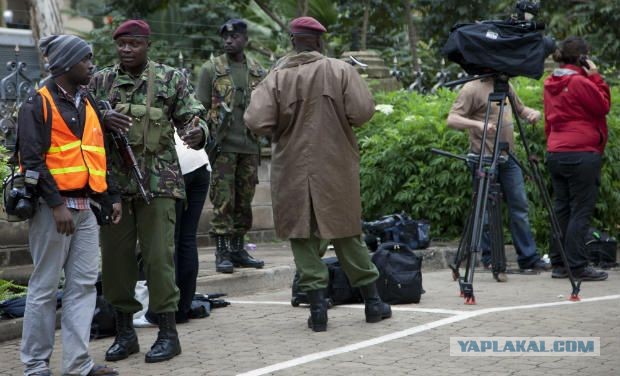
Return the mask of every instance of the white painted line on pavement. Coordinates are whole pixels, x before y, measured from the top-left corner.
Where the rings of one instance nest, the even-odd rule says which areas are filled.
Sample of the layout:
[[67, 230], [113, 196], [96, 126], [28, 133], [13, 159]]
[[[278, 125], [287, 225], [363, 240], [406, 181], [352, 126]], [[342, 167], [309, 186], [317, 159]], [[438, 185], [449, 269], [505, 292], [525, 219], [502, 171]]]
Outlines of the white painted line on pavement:
[[[452, 315], [457, 315], [469, 312], [470, 311], [454, 310], [443, 309], [433, 308], [424, 308], [404, 307], [392, 306], [391, 307], [392, 311], [416, 312], [427, 313], [447, 314]], [[361, 309], [365, 309], [364, 305], [338, 305], [338, 307], [352, 308]]]
[[[392, 306], [392, 311], [404, 311], [413, 312], [432, 313], [443, 314], [456, 315], [468, 312], [469, 311], [450, 310], [446, 309], [424, 308], [402, 307], [398, 307]], [[255, 301], [233, 300], [228, 300], [232, 304], [237, 304], [260, 305], [290, 305], [290, 302], [272, 301]], [[338, 305], [339, 308], [347, 308], [364, 309], [364, 305], [348, 305]]]
[[275, 301], [254, 301], [234, 300], [227, 300], [232, 304], [238, 304], [259, 305], [291, 305], [290, 300], [289, 302]]
[[442, 326], [451, 324], [468, 319], [486, 314], [519, 309], [527, 309], [544, 308], [572, 304], [578, 304], [609, 300], [620, 299], [620, 295], [610, 295], [601, 297], [585, 298], [578, 302], [564, 301], [558, 302], [533, 304], [517, 306], [488, 308], [466, 312], [450, 317], [417, 326], [407, 329], [364, 341], [340, 347], [334, 349], [310, 354], [283, 362], [239, 374], [236, 376], [259, 376], [308, 363], [313, 361], [354, 351], [412, 335]]

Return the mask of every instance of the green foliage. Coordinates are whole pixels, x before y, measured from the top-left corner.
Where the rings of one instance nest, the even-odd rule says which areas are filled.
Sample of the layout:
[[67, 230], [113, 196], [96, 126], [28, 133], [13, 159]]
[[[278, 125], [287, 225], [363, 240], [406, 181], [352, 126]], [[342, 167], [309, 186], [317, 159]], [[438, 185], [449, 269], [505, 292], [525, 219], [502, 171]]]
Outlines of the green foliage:
[[4, 180], [9, 174], [10, 172], [7, 162], [10, 156], [10, 152], [7, 149], [0, 145], [0, 185]]
[[[404, 211], [417, 218], [428, 218], [432, 224], [432, 236], [437, 239], [454, 239], [459, 237], [470, 205], [471, 189], [471, 177], [468, 169], [462, 161], [433, 154], [430, 149], [435, 148], [461, 155], [468, 150], [467, 134], [447, 128], [445, 120], [457, 93], [441, 89], [437, 95], [425, 96], [404, 91], [377, 94], [375, 103], [392, 105], [394, 111], [388, 115], [377, 111], [371, 122], [357, 132], [361, 151], [361, 179], [363, 215], [366, 220], [375, 219], [382, 215]], [[614, 142], [620, 131], [620, 104], [614, 104], [608, 119], [610, 141], [607, 145], [601, 179], [601, 188], [592, 225], [615, 234], [620, 223], [620, 144]], [[543, 205], [540, 193], [532, 181], [527, 178], [526, 187], [530, 204], [530, 220], [540, 249], [547, 249], [550, 228], [548, 215]], [[542, 80], [515, 79], [512, 83], [520, 97], [527, 106], [542, 110]], [[535, 126], [523, 123], [523, 129], [532, 153], [542, 160], [546, 149], [544, 130], [542, 124]], [[519, 137], [516, 143], [516, 156], [527, 166], [525, 152]], [[553, 198], [551, 184], [545, 166], [541, 162], [540, 167], [549, 193]], [[620, 89], [612, 89], [612, 98], [620, 95]]]
[[[591, 52], [595, 62], [607, 71], [617, 71], [618, 67], [617, 63], [620, 59], [620, 32], [617, 26], [620, 21], [620, 0], [576, 1], [568, 2], [564, 0], [548, 0], [543, 2], [541, 18], [547, 21], [549, 33], [559, 40], [571, 35], [583, 36], [591, 45]], [[615, 81], [619, 77], [613, 77]]]
[[470, 176], [464, 163], [454, 159], [438, 157], [430, 151], [431, 147], [459, 152], [467, 149], [467, 140], [464, 135], [445, 126], [445, 119], [456, 94], [442, 89], [437, 96], [423, 96], [402, 91], [379, 95], [376, 103], [386, 103], [393, 106], [394, 112], [390, 114], [376, 113], [371, 122], [358, 132], [362, 155], [361, 164], [361, 183], [364, 218], [371, 219], [390, 213], [404, 211], [418, 218], [428, 218], [433, 224], [434, 237], [445, 234], [452, 238], [459, 233], [462, 223], [460, 219], [465, 216], [470, 190]]
[[25, 296], [27, 291], [27, 287], [23, 286], [17, 285], [10, 281], [0, 279], [0, 302], [18, 297]]

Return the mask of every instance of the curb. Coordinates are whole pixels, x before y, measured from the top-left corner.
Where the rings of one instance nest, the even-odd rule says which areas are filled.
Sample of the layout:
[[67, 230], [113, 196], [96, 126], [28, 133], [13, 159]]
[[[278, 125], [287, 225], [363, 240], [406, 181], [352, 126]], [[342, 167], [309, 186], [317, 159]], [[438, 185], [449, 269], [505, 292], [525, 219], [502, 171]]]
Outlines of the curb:
[[290, 287], [295, 273], [295, 266], [284, 265], [270, 268], [258, 269], [238, 269], [231, 275], [225, 275], [221, 274], [205, 277], [199, 277], [197, 280], [197, 290], [202, 289], [207, 292], [211, 292], [224, 293], [228, 295], [249, 295], [260, 292], [271, 290], [275, 290]]
[[[230, 296], [239, 295], [250, 295], [265, 291], [282, 289], [291, 287], [295, 271], [292, 253], [290, 253], [290, 261], [288, 265], [278, 265], [261, 269], [237, 269], [233, 274], [214, 274], [197, 278], [197, 292], [214, 293], [224, 293]], [[455, 254], [457, 245], [448, 243], [435, 245], [423, 250], [415, 250], [414, 252], [423, 257], [422, 271], [426, 272], [447, 269]], [[0, 321], [0, 342], [20, 338], [23, 324], [23, 318]], [[506, 253], [509, 263], [516, 262], [516, 256], [512, 247], [506, 246]], [[57, 311], [57, 328], [59, 328], [61, 311]]]

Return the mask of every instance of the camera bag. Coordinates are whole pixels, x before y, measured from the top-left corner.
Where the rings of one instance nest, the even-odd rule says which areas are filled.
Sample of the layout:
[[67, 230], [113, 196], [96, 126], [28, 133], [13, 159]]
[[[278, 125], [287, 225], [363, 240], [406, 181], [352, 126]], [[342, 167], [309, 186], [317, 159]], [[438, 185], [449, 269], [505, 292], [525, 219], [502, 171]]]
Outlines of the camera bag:
[[421, 268], [422, 258], [414, 253], [407, 244], [391, 242], [381, 244], [375, 253], [373, 254], [372, 259], [380, 273], [379, 279], [376, 281], [378, 293], [383, 301], [390, 304], [398, 304], [419, 303], [423, 293]]
[[605, 269], [617, 266], [617, 240], [613, 237], [606, 233], [598, 230], [594, 228], [590, 228], [586, 237], [586, 250], [589, 261], [593, 263], [594, 265]]
[[[328, 257], [322, 259], [323, 263], [327, 266], [329, 275], [329, 281], [327, 290], [328, 302], [328, 306], [346, 304], [359, 303], [364, 301], [358, 288], [351, 287], [349, 280], [339, 264], [337, 257]], [[299, 281], [299, 272], [296, 272], [293, 280], [292, 289], [292, 295], [291, 304], [295, 307], [301, 304], [308, 304], [309, 302], [306, 293], [300, 290], [298, 285]]]
[[369, 250], [374, 251], [377, 249], [380, 243], [392, 242], [405, 244], [411, 249], [426, 249], [430, 244], [430, 223], [425, 219], [417, 220], [413, 219], [405, 213], [384, 216], [375, 221], [369, 222], [363, 222], [364, 240]]

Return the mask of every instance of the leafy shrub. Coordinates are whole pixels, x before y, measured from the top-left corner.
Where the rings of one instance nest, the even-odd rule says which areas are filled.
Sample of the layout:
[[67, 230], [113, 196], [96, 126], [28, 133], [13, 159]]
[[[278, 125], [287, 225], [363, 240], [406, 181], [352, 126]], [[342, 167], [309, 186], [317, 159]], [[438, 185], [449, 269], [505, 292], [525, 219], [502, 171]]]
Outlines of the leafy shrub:
[[7, 165], [7, 162], [9, 158], [9, 153], [4, 147], [0, 146], [0, 185], [9, 174], [9, 169]]
[[[361, 179], [363, 214], [366, 220], [375, 219], [382, 215], [404, 211], [417, 218], [425, 218], [431, 221], [433, 239], [454, 239], [459, 237], [470, 205], [471, 189], [471, 175], [464, 162], [431, 153], [430, 148], [436, 148], [462, 155], [468, 151], [467, 134], [447, 128], [445, 120], [457, 93], [441, 89], [438, 94], [425, 96], [404, 91], [376, 94], [376, 103], [393, 105], [393, 111], [389, 114], [378, 112], [368, 124], [357, 132], [361, 151]], [[615, 104], [608, 118], [610, 141], [607, 146], [601, 180], [601, 189], [592, 225], [616, 234], [620, 218], [620, 144], [615, 141], [620, 129], [620, 104]], [[550, 229], [548, 215], [543, 205], [541, 196], [533, 182], [527, 179], [526, 187], [530, 203], [530, 220], [540, 249], [547, 249]], [[520, 97], [527, 106], [542, 110], [542, 80], [515, 79], [512, 83]], [[546, 147], [544, 131], [542, 122], [534, 126], [522, 122], [527, 141], [533, 154], [543, 158]], [[520, 137], [516, 137], [516, 154], [518, 159], [529, 168]], [[544, 165], [540, 164], [548, 192], [552, 195], [551, 183]], [[612, 88], [612, 97], [619, 98], [620, 90]]]
[[27, 287], [17, 285], [10, 281], [0, 279], [0, 302], [18, 297], [25, 296], [27, 292]]

